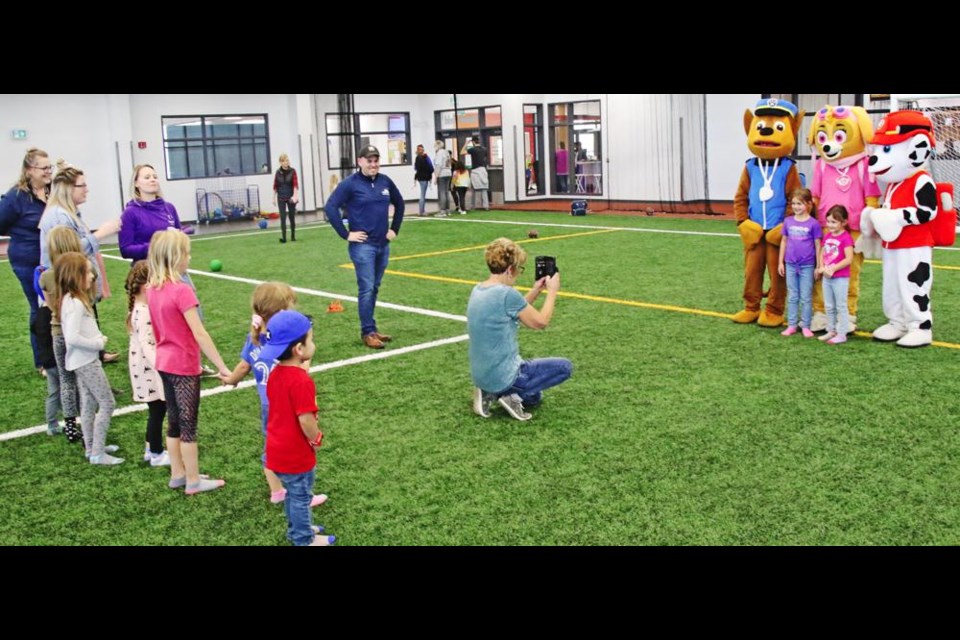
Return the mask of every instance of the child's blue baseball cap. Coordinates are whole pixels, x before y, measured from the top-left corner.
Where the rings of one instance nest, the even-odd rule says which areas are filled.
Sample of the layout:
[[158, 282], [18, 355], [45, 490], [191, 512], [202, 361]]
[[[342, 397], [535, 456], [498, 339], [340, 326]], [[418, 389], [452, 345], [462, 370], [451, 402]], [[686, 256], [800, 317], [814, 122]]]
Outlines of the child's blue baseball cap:
[[312, 327], [311, 319], [298, 311], [290, 310], [282, 310], [269, 319], [267, 325], [263, 345], [260, 351], [260, 359], [269, 362], [276, 360], [291, 344], [300, 339], [308, 333]]

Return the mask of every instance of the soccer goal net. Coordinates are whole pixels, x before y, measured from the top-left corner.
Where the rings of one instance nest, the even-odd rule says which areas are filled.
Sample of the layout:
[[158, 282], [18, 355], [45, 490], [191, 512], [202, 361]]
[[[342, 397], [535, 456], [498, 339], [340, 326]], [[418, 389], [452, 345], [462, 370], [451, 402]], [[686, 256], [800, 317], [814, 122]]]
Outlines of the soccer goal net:
[[948, 182], [953, 184], [955, 195], [960, 194], [960, 94], [916, 94], [912, 95], [894, 94], [891, 101], [891, 110], [914, 109], [924, 113], [932, 120], [936, 142], [935, 152], [930, 163], [932, 175], [937, 182]]

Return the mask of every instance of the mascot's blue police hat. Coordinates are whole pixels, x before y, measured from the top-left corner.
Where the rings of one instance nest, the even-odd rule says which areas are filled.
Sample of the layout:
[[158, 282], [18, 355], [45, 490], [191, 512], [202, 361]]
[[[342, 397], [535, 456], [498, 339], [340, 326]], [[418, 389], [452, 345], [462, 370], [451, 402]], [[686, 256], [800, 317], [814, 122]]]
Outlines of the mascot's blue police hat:
[[798, 113], [798, 109], [796, 105], [786, 100], [770, 98], [771, 99], [762, 99], [756, 103], [754, 114], [760, 116], [766, 115], [796, 117]]

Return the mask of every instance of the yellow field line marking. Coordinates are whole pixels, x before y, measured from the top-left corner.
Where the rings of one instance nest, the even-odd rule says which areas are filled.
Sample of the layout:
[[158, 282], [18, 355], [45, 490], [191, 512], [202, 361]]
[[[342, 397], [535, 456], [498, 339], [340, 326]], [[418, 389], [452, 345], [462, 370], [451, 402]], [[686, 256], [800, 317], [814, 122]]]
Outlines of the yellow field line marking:
[[[937, 270], [951, 270], [960, 271], [960, 266], [937, 265], [933, 265], [933, 268]], [[866, 264], [871, 264], [882, 265], [882, 261], [878, 260], [868, 259], [863, 261]]]
[[[689, 314], [726, 319], [733, 319], [733, 314], [670, 305], [642, 302], [599, 296], [595, 296], [570, 292], [558, 291], [558, 297], [572, 298], [604, 303]], [[399, 271], [388, 269], [384, 273], [404, 277], [456, 284], [475, 285], [482, 281]], [[935, 341], [931, 345], [939, 347], [960, 350], [960, 344]], [[868, 339], [873, 338], [870, 332], [858, 331], [853, 334]], [[519, 291], [530, 291], [529, 287], [518, 287]]]
[[[485, 249], [487, 244], [461, 248], [430, 252], [404, 256], [395, 257], [391, 256], [390, 261], [408, 260], [425, 257], [430, 257], [449, 254]], [[514, 241], [518, 244], [523, 244], [547, 241], [602, 234], [615, 232], [620, 230], [614, 229], [605, 229], [596, 231], [582, 232], [539, 238], [534, 238]]]
[[[723, 318], [732, 320], [733, 315], [719, 312], [668, 305], [640, 302], [628, 300], [560, 291], [558, 297], [570, 298], [628, 306], [661, 310]], [[388, 269], [384, 273], [405, 277], [457, 284], [476, 285], [481, 281], [405, 272]], [[529, 291], [530, 287], [517, 286], [518, 291]]]

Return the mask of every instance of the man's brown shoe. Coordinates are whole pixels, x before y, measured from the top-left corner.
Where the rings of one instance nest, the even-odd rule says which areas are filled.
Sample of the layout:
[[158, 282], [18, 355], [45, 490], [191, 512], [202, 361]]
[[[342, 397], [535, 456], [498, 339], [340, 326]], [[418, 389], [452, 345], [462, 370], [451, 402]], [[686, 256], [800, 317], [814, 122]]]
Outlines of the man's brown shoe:
[[392, 336], [379, 333], [380, 332], [374, 332], [373, 335], [374, 335], [382, 342], [387, 343], [385, 342], [389, 342], [392, 340]]
[[375, 349], [383, 349], [385, 346], [381, 340], [376, 333], [371, 333], [366, 335], [362, 339], [364, 344], [368, 347]]

